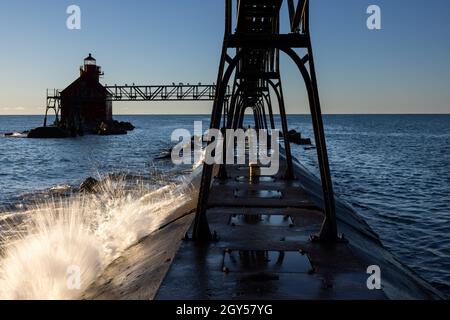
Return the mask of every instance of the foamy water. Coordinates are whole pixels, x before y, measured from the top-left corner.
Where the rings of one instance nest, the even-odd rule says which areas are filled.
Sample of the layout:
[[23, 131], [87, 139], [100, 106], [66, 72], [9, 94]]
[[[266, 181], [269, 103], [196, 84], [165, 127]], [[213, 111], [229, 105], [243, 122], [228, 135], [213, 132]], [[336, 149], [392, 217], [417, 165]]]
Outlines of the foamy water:
[[8, 225], [2, 234], [10, 234], [13, 230], [13, 238], [3, 239], [4, 250], [0, 263], [0, 299], [79, 299], [85, 290], [108, 265], [128, 247], [159, 228], [163, 220], [178, 207], [191, 200], [191, 186], [185, 182], [171, 185], [151, 191], [138, 184], [131, 193], [128, 185], [126, 190], [124, 181], [107, 180], [102, 186], [102, 190], [94, 195], [82, 195], [63, 200], [50, 201], [22, 214], [26, 219], [19, 228], [13, 224]]

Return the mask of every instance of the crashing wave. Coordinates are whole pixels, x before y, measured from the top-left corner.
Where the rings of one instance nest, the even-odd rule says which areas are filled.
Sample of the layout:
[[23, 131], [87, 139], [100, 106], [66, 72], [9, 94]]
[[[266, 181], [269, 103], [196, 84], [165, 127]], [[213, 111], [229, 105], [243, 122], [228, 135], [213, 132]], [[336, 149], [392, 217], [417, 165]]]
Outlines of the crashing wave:
[[[125, 180], [105, 179], [101, 186], [101, 190], [94, 194], [81, 194], [67, 198], [59, 198], [37, 206], [33, 209], [20, 214], [21, 220], [15, 215], [4, 216], [0, 222], [1, 259], [0, 264], [0, 299], [79, 299], [85, 290], [105, 268], [127, 248], [159, 228], [164, 218], [186, 202], [191, 200], [191, 191], [189, 183], [183, 182], [156, 189], [152, 189], [141, 183], [136, 183], [132, 189]], [[79, 283], [75, 288], [69, 284], [73, 269], [79, 271]]]

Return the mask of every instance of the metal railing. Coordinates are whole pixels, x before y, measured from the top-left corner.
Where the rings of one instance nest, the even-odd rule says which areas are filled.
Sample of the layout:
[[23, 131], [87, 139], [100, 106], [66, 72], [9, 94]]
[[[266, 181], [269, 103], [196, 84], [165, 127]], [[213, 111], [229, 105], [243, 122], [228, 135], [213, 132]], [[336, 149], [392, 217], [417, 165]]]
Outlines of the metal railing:
[[[109, 94], [112, 101], [209, 101], [214, 100], [216, 91], [216, 85], [204, 85], [200, 84], [192, 85], [179, 83], [181, 84], [163, 85], [122, 85], [120, 86], [116, 85], [112, 86], [104, 85]], [[227, 96], [230, 96], [230, 90], [228, 87]]]

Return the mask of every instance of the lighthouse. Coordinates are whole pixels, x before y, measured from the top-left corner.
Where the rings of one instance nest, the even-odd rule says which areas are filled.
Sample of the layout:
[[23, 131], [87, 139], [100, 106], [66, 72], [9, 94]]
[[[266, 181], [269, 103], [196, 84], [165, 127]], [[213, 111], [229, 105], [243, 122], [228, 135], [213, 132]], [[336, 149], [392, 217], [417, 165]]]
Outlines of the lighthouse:
[[90, 54], [84, 60], [84, 64], [80, 68], [80, 77], [61, 92], [61, 115], [60, 126], [69, 131], [73, 135], [82, 135], [85, 133], [94, 133], [98, 132], [100, 126], [112, 123], [112, 102], [111, 97], [107, 90], [100, 82], [100, 78], [103, 74], [101, 67], [97, 65], [96, 59]]

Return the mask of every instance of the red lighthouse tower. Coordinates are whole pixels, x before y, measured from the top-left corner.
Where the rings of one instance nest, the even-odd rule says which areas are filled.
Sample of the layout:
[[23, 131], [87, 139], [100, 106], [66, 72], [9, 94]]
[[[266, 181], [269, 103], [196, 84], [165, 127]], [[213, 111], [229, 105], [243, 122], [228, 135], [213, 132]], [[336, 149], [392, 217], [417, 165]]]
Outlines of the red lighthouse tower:
[[74, 134], [93, 133], [98, 131], [99, 126], [103, 123], [108, 124], [112, 122], [112, 103], [110, 95], [105, 88], [99, 81], [102, 74], [101, 67], [97, 65], [96, 59], [90, 54], [84, 60], [84, 64], [80, 69], [80, 77], [61, 92], [61, 124], [65, 129], [69, 130]]

